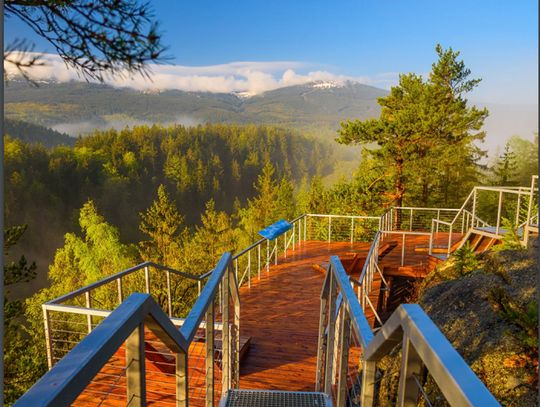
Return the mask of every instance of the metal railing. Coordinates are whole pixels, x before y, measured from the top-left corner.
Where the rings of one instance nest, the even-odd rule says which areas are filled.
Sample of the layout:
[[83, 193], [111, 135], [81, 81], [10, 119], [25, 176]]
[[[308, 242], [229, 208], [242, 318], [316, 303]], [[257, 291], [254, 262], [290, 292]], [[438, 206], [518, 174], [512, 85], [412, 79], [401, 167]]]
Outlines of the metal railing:
[[[86, 398], [101, 404], [108, 398], [123, 401], [126, 405], [143, 406], [156, 395], [152, 388], [152, 381], [160, 384], [159, 401], [181, 406], [186, 406], [198, 400], [207, 406], [213, 406], [220, 393], [239, 386], [240, 318], [239, 294], [230, 253], [225, 253], [216, 266], [188, 315], [182, 322], [179, 329], [149, 294], [135, 293], [127, 298], [84, 338], [25, 394], [17, 401], [16, 406], [53, 406], [84, 402]], [[195, 346], [203, 350], [199, 367], [191, 352]], [[220, 358], [216, 358], [216, 339], [221, 343]], [[152, 380], [149, 376], [149, 361], [160, 368], [151, 370]], [[202, 327], [204, 343], [196, 343]], [[216, 337], [218, 321], [222, 335]], [[156, 337], [154, 341], [148, 340], [150, 334]], [[109, 372], [114, 368], [118, 369], [114, 375]], [[197, 377], [197, 371], [202, 372], [202, 377]], [[215, 382], [219, 372], [220, 383]], [[110, 375], [115, 379], [111, 384]], [[166, 384], [170, 384], [169, 393]]]
[[306, 240], [307, 226], [307, 215], [304, 214], [291, 221], [292, 226], [291, 230], [272, 240], [263, 238], [252, 244], [233, 256], [233, 261], [236, 275], [240, 286], [247, 281], [248, 286], [251, 287], [251, 278], [256, 275], [260, 279], [262, 270], [269, 271], [272, 264], [277, 265], [280, 251], [285, 259], [287, 256], [287, 252], [290, 247], [293, 252]]
[[183, 325], [183, 318], [192, 307], [201, 291], [201, 286], [212, 272], [197, 276], [151, 262], [145, 262], [131, 268], [124, 270], [77, 290], [42, 304], [44, 322], [47, 357], [49, 369], [66, 354], [85, 336], [89, 333], [105, 318], [130, 295], [137, 292], [151, 294], [162, 309], [176, 326]]
[[434, 241], [441, 232], [447, 234], [448, 238], [446, 248], [446, 254], [449, 255], [453, 250], [453, 244], [460, 240], [464, 241], [467, 239], [462, 239], [463, 235], [474, 232], [500, 238], [508, 231], [503, 227], [503, 219], [507, 219], [518, 231], [522, 244], [526, 246], [529, 236], [529, 225], [534, 215], [538, 213], [538, 176], [532, 176], [530, 187], [508, 187], [502, 186], [492, 187], [480, 186], [474, 187], [462, 206], [457, 212], [452, 220], [448, 221], [437, 219], [432, 219], [429, 254], [433, 254]]
[[304, 214], [306, 221], [306, 225], [305, 240], [327, 241], [328, 243], [335, 242], [367, 242], [371, 241], [373, 236], [381, 227], [381, 217], [377, 216], [344, 215], [328, 214], [310, 214]]
[[381, 218], [381, 230], [388, 231], [430, 232], [432, 221], [434, 218], [438, 221], [449, 221], [454, 218], [459, 209], [453, 208], [410, 207], [392, 207], [384, 213]]
[[420, 394], [427, 397], [421, 378], [426, 368], [449, 405], [455, 406], [496, 406], [500, 405], [435, 325], [417, 304], [401, 305], [375, 334], [372, 330], [351, 285], [349, 278], [337, 256], [332, 256], [323, 285], [321, 295], [320, 318], [315, 391], [323, 391], [334, 399], [337, 407], [350, 406], [368, 407], [376, 404], [378, 396], [378, 362], [393, 351], [396, 346], [402, 343], [399, 385], [394, 401], [397, 406], [416, 405]]

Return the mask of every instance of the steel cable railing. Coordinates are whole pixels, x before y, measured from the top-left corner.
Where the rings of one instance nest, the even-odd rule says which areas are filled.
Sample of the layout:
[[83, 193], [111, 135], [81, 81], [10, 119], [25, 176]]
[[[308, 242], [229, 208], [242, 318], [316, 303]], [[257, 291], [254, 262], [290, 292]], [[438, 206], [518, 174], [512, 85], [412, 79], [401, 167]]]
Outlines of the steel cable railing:
[[[85, 309], [85, 313], [65, 313], [80, 318], [79, 330], [59, 329], [48, 331], [51, 341], [50, 333], [84, 336], [76, 341], [62, 340], [69, 347], [60, 349], [64, 354], [51, 353], [50, 358], [59, 359], [45, 375], [17, 402], [17, 406], [53, 406], [63, 404], [105, 405], [109, 399], [119, 399], [131, 405], [145, 405], [146, 401], [178, 405], [213, 405], [223, 392], [239, 386], [240, 320], [239, 294], [230, 254], [226, 253], [222, 257], [184, 320], [170, 319], [150, 294], [135, 293], [122, 302], [114, 311], [97, 313], [90, 309]], [[65, 301], [74, 300], [77, 296], [63, 297]], [[88, 326], [87, 316], [92, 318]], [[83, 290], [79, 292], [86, 293], [91, 291]]]
[[332, 255], [321, 293], [320, 319], [315, 391], [323, 391], [333, 398], [337, 407], [350, 406], [370, 407], [376, 404], [378, 399], [377, 366], [383, 357], [395, 352], [395, 346], [402, 342], [398, 389], [395, 395], [384, 394], [394, 400], [397, 405], [414, 404], [422, 394], [428, 399], [422, 383], [417, 380], [426, 369], [448, 403], [453, 406], [498, 406], [499, 404], [444, 336], [417, 304], [401, 305], [374, 335], [362, 307], [351, 286], [349, 278], [337, 256]]

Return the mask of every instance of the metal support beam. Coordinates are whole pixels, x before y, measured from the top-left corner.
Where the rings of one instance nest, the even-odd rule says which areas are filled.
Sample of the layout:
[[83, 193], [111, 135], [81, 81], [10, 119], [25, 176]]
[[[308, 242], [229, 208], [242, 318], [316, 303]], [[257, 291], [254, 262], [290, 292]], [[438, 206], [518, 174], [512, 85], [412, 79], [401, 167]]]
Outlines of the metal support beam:
[[172, 301], [171, 286], [170, 271], [167, 270], [166, 273], [167, 292], [168, 310], [169, 317], [172, 317]]
[[[92, 308], [92, 303], [89, 290], [88, 292], [87, 290], [85, 293], [85, 304], [88, 309]], [[92, 317], [89, 313], [87, 316], [87, 330], [89, 334], [92, 330], [92, 327], [93, 321]]]
[[229, 302], [230, 292], [229, 283], [230, 285], [229, 273], [225, 273], [223, 279], [221, 286], [222, 292], [221, 298], [222, 304], [221, 303], [222, 313], [222, 396], [228, 391], [231, 386], [231, 354], [230, 339], [229, 316]]
[[361, 397], [361, 401], [360, 405], [363, 407], [370, 407], [374, 405], [375, 393], [376, 366], [376, 362], [372, 361], [364, 361], [362, 368], [362, 380]]
[[205, 382], [206, 386], [206, 407], [214, 407], [214, 303], [213, 299], [210, 303], [206, 312], [206, 330], [205, 328], [206, 335], [205, 339], [206, 347], [206, 378]]
[[414, 378], [415, 374], [417, 377], [421, 375], [423, 367], [421, 359], [412, 344], [407, 335], [403, 336], [401, 369], [400, 374], [398, 392], [398, 407], [413, 407], [417, 406], [418, 402], [419, 388]]
[[326, 320], [326, 316], [328, 312], [328, 299], [325, 297], [321, 297], [319, 323], [318, 341], [317, 356], [316, 379], [315, 389], [316, 393], [321, 391], [321, 382], [324, 376], [322, 370], [324, 366], [323, 362], [323, 358], [325, 354], [326, 344], [325, 336]]
[[344, 407], [347, 399], [347, 385], [348, 387], [347, 379], [348, 363], [350, 336], [350, 320], [346, 306], [342, 304], [341, 311], [340, 336], [340, 352], [338, 376], [337, 399], [337, 407]]
[[188, 357], [187, 353], [177, 353], [176, 356], [176, 407], [188, 407]]
[[122, 279], [121, 277], [117, 279], [117, 286], [118, 298], [118, 302], [120, 305], [123, 301], [123, 292]]
[[336, 308], [337, 284], [332, 272], [329, 270], [330, 275], [329, 288], [328, 324], [327, 331], [326, 354], [324, 381], [324, 392], [331, 397], [332, 394], [332, 378], [334, 355], [333, 356], [334, 348], [336, 317]]
[[502, 202], [503, 194], [501, 190], [499, 193], [498, 206], [497, 215], [496, 230], [496, 234], [499, 235], [500, 226], [501, 220]]
[[146, 293], [150, 294], [150, 281], [149, 268], [147, 265], [144, 269], [145, 283], [145, 287]]
[[126, 341], [126, 367], [127, 404], [131, 406], [142, 407], [146, 406], [145, 361], [144, 338], [144, 324], [141, 323], [130, 335]]
[[50, 318], [49, 312], [43, 305], [44, 328], [45, 337], [46, 343], [46, 348], [48, 368], [51, 370], [53, 362], [53, 347], [51, 335]]

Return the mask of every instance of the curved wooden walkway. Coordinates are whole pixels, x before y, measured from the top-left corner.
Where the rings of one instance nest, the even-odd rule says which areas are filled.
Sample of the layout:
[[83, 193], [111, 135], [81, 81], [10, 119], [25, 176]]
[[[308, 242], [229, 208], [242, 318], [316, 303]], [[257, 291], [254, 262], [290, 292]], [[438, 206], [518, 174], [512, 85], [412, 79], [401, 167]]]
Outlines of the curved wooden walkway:
[[[255, 389], [302, 391], [314, 391], [319, 319], [320, 292], [330, 255], [338, 255], [347, 271], [355, 277], [359, 276], [369, 250], [371, 243], [361, 243], [309, 241], [287, 251], [287, 257], [279, 256], [278, 265], [272, 265], [269, 271], [262, 270], [260, 279], [252, 278], [250, 288], [246, 284], [240, 288], [241, 305], [240, 322], [241, 338], [250, 338], [250, 347], [241, 362], [240, 388]], [[121, 348], [96, 377], [74, 404], [85, 406], [117, 406], [126, 404], [125, 357]], [[146, 332], [147, 353], [146, 368], [148, 373], [147, 390], [149, 405], [174, 405], [175, 380], [174, 375], [174, 361], [167, 359], [167, 352], [151, 333]], [[190, 397], [192, 406], [204, 405], [204, 345], [195, 341], [190, 348], [189, 361]], [[381, 245], [380, 255], [384, 242], [395, 242], [380, 260], [380, 267], [397, 276], [403, 272], [405, 276], [411, 277], [409, 270], [400, 269], [402, 241], [398, 236], [388, 236]], [[405, 240], [406, 266], [427, 264], [429, 255], [424, 251], [415, 251], [415, 247], [427, 245], [427, 236], [411, 236]], [[370, 299], [376, 308], [379, 300], [380, 278], [376, 274]], [[216, 406], [220, 396], [220, 366], [216, 365]], [[374, 323], [374, 313], [366, 312], [369, 323]]]

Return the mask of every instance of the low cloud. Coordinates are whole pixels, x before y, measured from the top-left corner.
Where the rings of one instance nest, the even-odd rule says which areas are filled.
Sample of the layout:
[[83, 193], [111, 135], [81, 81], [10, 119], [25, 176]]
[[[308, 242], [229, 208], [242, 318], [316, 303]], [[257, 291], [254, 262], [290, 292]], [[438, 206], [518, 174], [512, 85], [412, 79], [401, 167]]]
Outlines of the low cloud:
[[[272, 62], [236, 62], [207, 66], [153, 65], [150, 80], [137, 75], [131, 76], [127, 74], [106, 78], [105, 83], [117, 87], [128, 87], [140, 90], [158, 90], [173, 89], [187, 91], [198, 91], [218, 93], [238, 92], [252, 95], [283, 87], [303, 84], [315, 81], [331, 81], [340, 83], [351, 81], [362, 83], [387, 89], [398, 81], [398, 73], [383, 73], [378, 75], [354, 77], [335, 74], [325, 70], [307, 70], [307, 64], [294, 61], [274, 61]], [[35, 80], [55, 80], [61, 82], [82, 80], [80, 76], [74, 69], [68, 68], [59, 56], [54, 54], [42, 54], [41, 58], [45, 65], [33, 67], [28, 74]], [[16, 75], [17, 71], [11, 64], [4, 62], [5, 71], [9, 75]], [[32, 53], [25, 56], [31, 57]]]
[[[103, 130], [112, 129], [121, 130], [127, 127], [131, 127], [144, 125], [151, 126], [157, 123], [156, 122], [136, 119], [120, 119], [122, 120], [92, 121], [87, 121], [71, 123], [72, 122], [60, 123], [50, 127], [59, 132], [67, 134], [74, 137], [81, 135], [86, 135], [97, 130]], [[188, 127], [193, 127], [203, 123], [196, 119], [186, 115], [179, 115], [173, 120], [161, 123], [160, 124], [166, 127], [173, 125], [182, 125]]]

